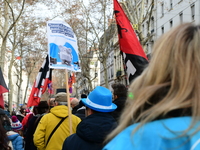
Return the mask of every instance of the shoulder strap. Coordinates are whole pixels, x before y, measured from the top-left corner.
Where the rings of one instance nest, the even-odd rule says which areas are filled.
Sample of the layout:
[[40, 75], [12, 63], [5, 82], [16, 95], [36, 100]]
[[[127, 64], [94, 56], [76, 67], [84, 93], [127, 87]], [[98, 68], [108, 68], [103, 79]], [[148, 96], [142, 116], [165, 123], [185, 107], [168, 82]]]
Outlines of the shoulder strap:
[[46, 145], [47, 146], [52, 136], [57, 129], [60, 125], [68, 116], [66, 117], [61, 119], [59, 123], [57, 125], [53, 130], [48, 138]]

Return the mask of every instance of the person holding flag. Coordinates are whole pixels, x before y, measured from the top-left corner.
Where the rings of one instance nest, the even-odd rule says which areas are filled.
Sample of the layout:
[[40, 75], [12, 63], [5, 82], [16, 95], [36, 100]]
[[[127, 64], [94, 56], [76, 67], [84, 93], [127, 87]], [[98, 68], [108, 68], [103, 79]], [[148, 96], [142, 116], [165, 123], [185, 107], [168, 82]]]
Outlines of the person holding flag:
[[[68, 93], [72, 93], [72, 85], [75, 81], [74, 80], [74, 74], [69, 79], [68, 75], [68, 71], [79, 72], [81, 71], [80, 65], [79, 54], [78, 49], [77, 38], [72, 28], [69, 24], [62, 20], [49, 20], [47, 23], [47, 28], [48, 44], [48, 48], [50, 63], [50, 68], [57, 69], [65, 69], [66, 71], [66, 89], [67, 97], [66, 101], [67, 101], [69, 107], [70, 106], [70, 94]], [[72, 128], [72, 117], [70, 107], [69, 108], [68, 106], [69, 125], [70, 134], [72, 134], [73, 133]]]
[[69, 113], [68, 108], [69, 107], [67, 101], [67, 93], [63, 92], [60, 92], [55, 95], [55, 105], [54, 107], [50, 109], [50, 112], [42, 117], [37, 127], [33, 138], [34, 144], [37, 148], [39, 150], [60, 150], [62, 149], [62, 145], [64, 141], [70, 134], [69, 115], [71, 115], [72, 125], [72, 133], [75, 133], [77, 125], [80, 123], [81, 119], [78, 117], [74, 115]]

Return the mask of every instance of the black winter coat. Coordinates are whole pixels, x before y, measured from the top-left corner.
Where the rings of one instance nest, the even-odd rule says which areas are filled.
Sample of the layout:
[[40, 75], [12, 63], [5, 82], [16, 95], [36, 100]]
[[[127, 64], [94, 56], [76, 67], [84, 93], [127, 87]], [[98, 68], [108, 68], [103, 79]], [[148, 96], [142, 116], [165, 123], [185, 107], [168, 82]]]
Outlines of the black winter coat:
[[83, 120], [81, 121], [77, 127], [77, 129], [76, 133], [70, 136], [64, 141], [63, 148], [62, 150], [100, 150], [103, 148], [103, 144], [102, 144], [107, 134], [111, 132], [117, 125], [117, 124], [114, 118], [108, 113], [96, 113], [87, 117]]
[[84, 107], [79, 108], [74, 115], [78, 116], [81, 120], [85, 119], [85, 109], [87, 109], [83, 106]]
[[112, 102], [117, 105], [117, 109], [115, 109], [112, 113], [111, 111], [112, 116], [117, 120], [115, 121], [119, 121], [120, 115], [121, 115], [124, 108], [125, 107], [126, 97], [120, 97], [116, 99]]

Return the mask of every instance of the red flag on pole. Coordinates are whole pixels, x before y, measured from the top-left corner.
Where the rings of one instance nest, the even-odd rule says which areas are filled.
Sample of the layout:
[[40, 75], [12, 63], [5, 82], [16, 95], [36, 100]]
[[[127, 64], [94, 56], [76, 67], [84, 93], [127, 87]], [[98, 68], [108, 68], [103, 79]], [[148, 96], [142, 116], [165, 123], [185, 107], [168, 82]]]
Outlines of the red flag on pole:
[[75, 74], [73, 72], [71, 76], [71, 73], [70, 76], [68, 80], [69, 90], [70, 93], [74, 92], [72, 90], [72, 86], [74, 82], [75, 84]]
[[76, 82], [75, 73], [72, 73], [72, 84]]
[[148, 63], [148, 60], [144, 51], [143, 50], [141, 45], [139, 41], [129, 20], [117, 0], [114, 0], [114, 12], [118, 29], [118, 34], [120, 49], [122, 53], [126, 67], [127, 76], [129, 81], [129, 83], [136, 77], [141, 74], [144, 68]]
[[0, 69], [0, 108], [4, 109], [4, 104], [3, 95], [2, 94], [6, 92], [9, 92], [8, 88], [5, 82], [1, 68]]
[[68, 80], [69, 89], [69, 93], [70, 93], [74, 92], [72, 90], [72, 86], [74, 82], [75, 84], [76, 80], [75, 75], [73, 72], [71, 76], [71, 73]]
[[52, 80], [52, 69], [49, 68], [49, 61], [48, 54], [44, 62], [43, 63], [42, 67], [40, 69], [33, 86], [32, 89], [28, 102], [27, 106], [29, 107], [31, 106], [35, 106], [39, 104], [40, 100], [41, 97], [44, 92], [45, 92], [48, 85], [49, 84], [51, 84]]
[[22, 58], [19, 56], [17, 56], [16, 59], [19, 60]]
[[48, 84], [48, 92], [49, 94], [53, 94], [52, 82]]

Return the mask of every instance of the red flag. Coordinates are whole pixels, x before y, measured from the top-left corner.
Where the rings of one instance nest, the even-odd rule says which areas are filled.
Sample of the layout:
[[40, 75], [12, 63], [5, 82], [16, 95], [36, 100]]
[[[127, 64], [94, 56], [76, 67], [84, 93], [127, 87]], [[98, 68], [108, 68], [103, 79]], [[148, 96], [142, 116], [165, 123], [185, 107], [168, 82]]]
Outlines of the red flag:
[[19, 56], [17, 56], [16, 59], [19, 60], [22, 58]]
[[2, 94], [6, 92], [9, 92], [8, 88], [5, 82], [1, 68], [0, 69], [0, 108], [4, 109], [4, 104], [3, 95]]
[[48, 92], [49, 94], [53, 94], [52, 82], [48, 84]]
[[71, 73], [70, 76], [68, 80], [69, 90], [70, 93], [74, 92], [72, 90], [72, 86], [74, 82], [75, 84], [75, 74], [73, 72], [71, 76]]
[[72, 79], [72, 83], [75, 83], [76, 82], [75, 75], [73, 72], [71, 77]]
[[70, 73], [70, 76], [68, 80], [69, 92], [70, 93], [72, 93], [72, 86], [73, 82], [72, 81], [72, 77]]
[[31, 92], [30, 96], [29, 97], [27, 106], [29, 107], [32, 106], [37, 106], [39, 103], [40, 102], [40, 98], [36, 96], [35, 95], [35, 94], [37, 90], [38, 89], [34, 86], [36, 86], [35, 83], [36, 82], [34, 82]]
[[40, 101], [41, 95], [45, 92], [48, 85], [49, 83], [50, 85], [52, 81], [51, 77], [52, 79], [52, 69], [49, 68], [49, 61], [48, 54], [44, 62], [43, 63], [42, 67], [40, 69], [33, 86], [32, 89], [28, 102], [27, 106], [30, 107], [30, 106], [34, 106], [38, 105]]
[[118, 29], [118, 34], [120, 49], [122, 53], [126, 67], [127, 77], [128, 75], [129, 82], [139, 75], [140, 75], [144, 68], [148, 63], [148, 60], [144, 51], [143, 50], [137, 37], [132, 26], [131, 25], [129, 20], [117, 0], [114, 0], [114, 11], [117, 25]]

